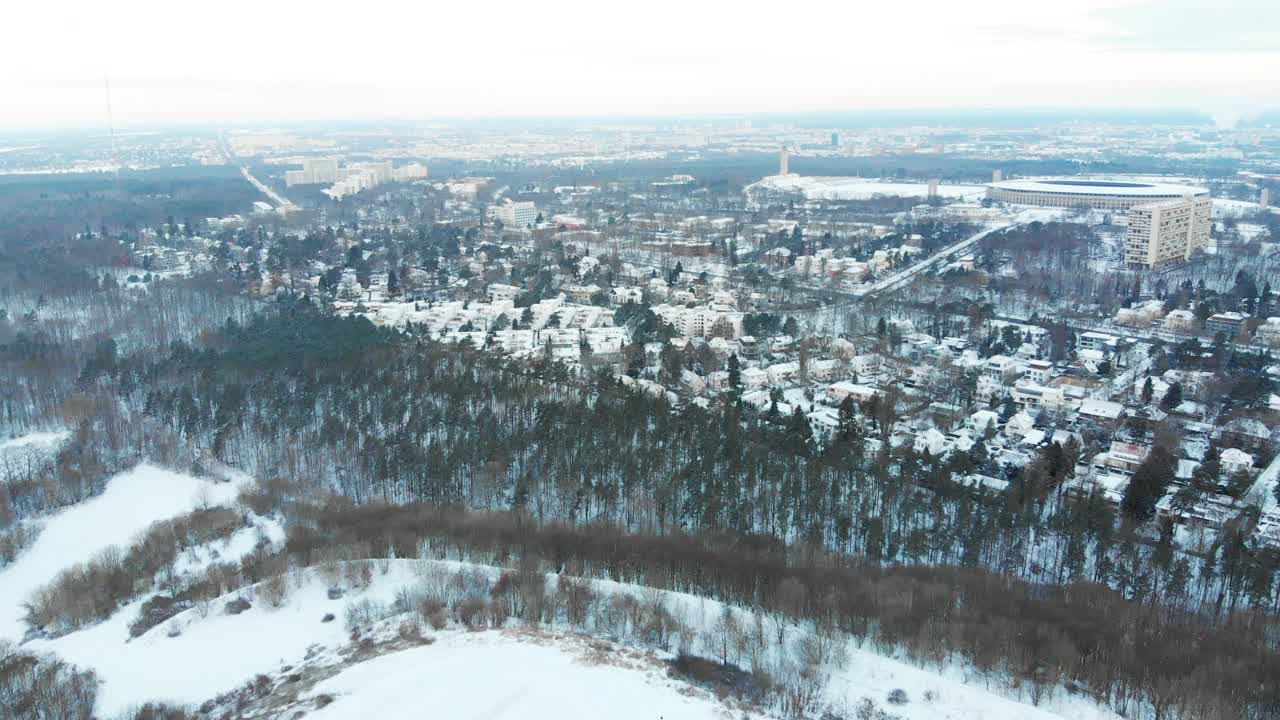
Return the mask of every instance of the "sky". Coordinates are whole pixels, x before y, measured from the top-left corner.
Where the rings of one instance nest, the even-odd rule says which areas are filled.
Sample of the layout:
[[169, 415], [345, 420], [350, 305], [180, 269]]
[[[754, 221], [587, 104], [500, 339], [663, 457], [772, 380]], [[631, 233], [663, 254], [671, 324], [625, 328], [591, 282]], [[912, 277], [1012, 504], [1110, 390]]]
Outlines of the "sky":
[[1113, 108], [1197, 110], [1223, 120], [1280, 107], [1280, 3], [1275, 0], [901, 0], [780, 3], [712, 0], [561, 0], [420, 2], [379, 0], [286, 0], [152, 1], [15, 0], [7, 5], [0, 51], [0, 127], [102, 127], [108, 116], [104, 78], [111, 80], [111, 111], [117, 128], [167, 125], [446, 119], [453, 117], [730, 114], [759, 112], [969, 108]]

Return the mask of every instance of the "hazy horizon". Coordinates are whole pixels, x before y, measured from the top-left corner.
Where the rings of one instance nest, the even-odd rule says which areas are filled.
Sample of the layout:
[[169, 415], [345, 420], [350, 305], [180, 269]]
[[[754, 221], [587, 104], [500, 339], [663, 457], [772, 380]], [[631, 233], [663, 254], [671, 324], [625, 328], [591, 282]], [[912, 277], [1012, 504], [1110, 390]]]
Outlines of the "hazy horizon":
[[1002, 0], [975, 8], [931, 2], [860, 7], [822, 4], [791, 13], [763, 13], [736, 4], [688, 5], [663, 0], [640, 14], [573, 0], [552, 6], [502, 5], [401, 8], [379, 1], [354, 7], [310, 6], [303, 10], [234, 0], [199, 14], [173, 11], [174, 6], [147, 0], [107, 6], [61, 1], [17, 6], [12, 27], [27, 28], [0, 47], [0, 82], [9, 101], [0, 128], [92, 128], [107, 123], [105, 78], [109, 77], [115, 127], [340, 122], [404, 122], [454, 118], [674, 117], [823, 112], [920, 111], [936, 108], [1007, 110], [1070, 108], [1200, 112], [1223, 124], [1280, 106], [1280, 76], [1265, 69], [1280, 67], [1280, 7], [1260, 0], [1230, 0], [1213, 4], [1197, 0], [1088, 0], [1042, 7]]

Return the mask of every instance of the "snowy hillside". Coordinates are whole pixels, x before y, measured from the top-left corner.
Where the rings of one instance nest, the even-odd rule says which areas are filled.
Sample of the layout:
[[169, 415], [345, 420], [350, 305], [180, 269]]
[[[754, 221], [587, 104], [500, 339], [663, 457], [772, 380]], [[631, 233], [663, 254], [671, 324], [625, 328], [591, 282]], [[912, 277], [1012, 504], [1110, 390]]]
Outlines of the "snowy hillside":
[[329, 695], [334, 701], [310, 717], [331, 720], [421, 717], [422, 708], [431, 708], [433, 716], [455, 718], [594, 718], [605, 708], [613, 720], [651, 720], [657, 718], [708, 720], [732, 717], [725, 707], [708, 693], [695, 691], [666, 677], [664, 666], [654, 657], [602, 648], [580, 638], [543, 636], [505, 631], [453, 634], [430, 645], [382, 656], [355, 666], [316, 686], [315, 695]]
[[52, 459], [71, 434], [66, 431], [44, 431], [30, 433], [11, 438], [0, 440], [0, 483], [33, 471]]
[[[148, 594], [120, 607], [107, 619], [57, 637], [35, 637], [23, 649], [53, 655], [98, 676], [97, 712], [114, 718], [147, 701], [163, 701], [236, 717], [272, 717], [302, 709], [322, 718], [415, 717], [428, 705], [445, 717], [521, 717], [596, 718], [604, 706], [617, 718], [725, 718], [765, 712], [735, 690], [672, 669], [677, 656], [696, 657], [740, 686], [754, 683], [749, 667], [767, 667], [773, 677], [802, 686], [792, 656], [820, 652], [822, 673], [811, 686], [812, 702], [848, 717], [870, 703], [903, 720], [1005, 718], [1111, 720], [1117, 716], [1059, 690], [1037, 707], [1001, 682], [968, 677], [962, 668], [925, 669], [877, 654], [838, 634], [821, 641], [816, 629], [690, 595], [604, 581], [582, 582], [552, 574], [542, 576], [552, 620], [534, 626], [499, 611], [498, 588], [508, 571], [493, 567], [435, 560], [383, 559], [332, 563], [292, 571], [187, 609], [132, 638], [130, 628]], [[70, 565], [88, 560], [107, 547], [125, 545], [152, 523], [204, 506], [233, 504], [236, 488], [143, 464], [110, 480], [104, 494], [44, 519], [44, 533], [0, 576], [0, 639], [19, 640], [26, 631], [22, 605], [31, 593]], [[258, 518], [225, 539], [185, 551], [174, 565], [177, 572], [195, 572], [216, 558], [236, 560], [263, 542], [279, 546], [284, 533], [275, 522]], [[665, 641], [648, 640], [639, 617], [657, 612], [671, 628]], [[575, 593], [589, 601], [575, 620], [570, 607]], [[472, 618], [463, 610], [469, 598], [487, 609]], [[430, 598], [439, 598], [440, 611], [424, 611]]]
[[48, 582], [63, 569], [92, 558], [107, 547], [125, 545], [154, 522], [187, 512], [202, 504], [228, 504], [235, 498], [236, 488], [228, 483], [218, 484], [145, 464], [111, 479], [101, 495], [40, 520], [41, 531], [34, 544], [22, 552], [14, 563], [0, 571], [0, 639], [18, 640], [25, 634], [23, 603], [35, 589]]

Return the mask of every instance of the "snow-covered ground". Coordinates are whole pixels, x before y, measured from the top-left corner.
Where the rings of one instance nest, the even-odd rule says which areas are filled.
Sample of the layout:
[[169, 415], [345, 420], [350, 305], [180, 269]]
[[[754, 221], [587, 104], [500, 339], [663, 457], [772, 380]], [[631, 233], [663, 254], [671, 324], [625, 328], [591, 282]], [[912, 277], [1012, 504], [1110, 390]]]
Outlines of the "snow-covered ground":
[[61, 430], [29, 433], [21, 436], [0, 440], [0, 482], [4, 482], [14, 477], [19, 477], [32, 473], [45, 466], [55, 455], [70, 436], [70, 431]]
[[355, 666], [317, 685], [316, 692], [333, 696], [335, 701], [310, 717], [326, 720], [406, 719], [423, 717], [423, 708], [429, 708], [432, 718], [553, 718], [571, 720], [607, 717], [612, 720], [721, 719], [732, 717], [720, 702], [666, 677], [659, 663], [623, 658], [620, 653], [592, 653], [586, 643], [569, 639], [544, 639], [507, 632], [449, 634], [433, 644], [382, 656]]
[[69, 431], [58, 431], [36, 432], [0, 441], [0, 452], [4, 452], [30, 448], [47, 448], [59, 445], [69, 437]]
[[[456, 563], [405, 559], [373, 562], [369, 587], [347, 588], [344, 597], [332, 600], [326, 592], [330, 584], [316, 568], [291, 575], [289, 594], [280, 608], [272, 608], [253, 587], [220, 598], [205, 615], [192, 608], [129, 642], [127, 628], [137, 606], [124, 609], [106, 623], [52, 641], [32, 643], [33, 648], [51, 651], [79, 666], [93, 668], [102, 679], [98, 710], [108, 716], [150, 699], [193, 704], [237, 688], [258, 674], [277, 675], [306, 661], [337, 661], [350, 636], [343, 619], [350, 604], [368, 601], [389, 608], [400, 590], [419, 587], [425, 574], [464, 570], [493, 581], [499, 569]], [[604, 664], [584, 658], [582, 640], [543, 641], [495, 630], [471, 634], [455, 627], [436, 634], [435, 644], [350, 666], [317, 686], [314, 694], [329, 693], [337, 699], [320, 718], [409, 717], [427, 701], [439, 717], [524, 717], [595, 718], [603, 706], [618, 718], [677, 718], [726, 717], [723, 707], [689, 699], [690, 690], [664, 678], [651, 663]], [[902, 688], [911, 702], [890, 708], [905, 720], [1003, 718], [1113, 720], [1117, 717], [1087, 701], [1060, 693], [1038, 709], [965, 676], [962, 669], [941, 673], [875, 654], [848, 643], [849, 663], [833, 672], [826, 699], [834, 707], [853, 707], [866, 696], [883, 705], [889, 691]], [[672, 615], [695, 627], [708, 628], [721, 613], [721, 603], [680, 593], [662, 593]], [[642, 593], [642, 588], [599, 580], [594, 584], [599, 594]], [[251, 599], [252, 607], [236, 616], [224, 613], [225, 602], [240, 595]], [[699, 655], [715, 657], [713, 647], [694, 647]], [[736, 612], [745, 624], [747, 613], [739, 608]], [[551, 713], [549, 703], [558, 703], [559, 713]], [[557, 576], [548, 575], [548, 586], [553, 588]], [[803, 631], [792, 625], [791, 637]], [[629, 698], [618, 704], [610, 698]]]
[[109, 480], [102, 494], [43, 519], [41, 532], [35, 543], [20, 554], [14, 563], [0, 571], [0, 639], [19, 640], [25, 632], [23, 603], [34, 590], [50, 581], [63, 569], [90, 559], [109, 546], [126, 546], [152, 523], [188, 512], [206, 500], [213, 504], [228, 504], [236, 497], [237, 488], [230, 483], [214, 483], [146, 464], [142, 464]]
[[[310, 667], [321, 679], [305, 696], [331, 695], [335, 700], [317, 713], [322, 718], [415, 717], [427, 706], [439, 717], [519, 717], [596, 718], [604, 707], [615, 718], [736, 718], [709, 693], [667, 676], [663, 661], [671, 655], [623, 643], [610, 649], [560, 628], [531, 632], [510, 621], [507, 629], [470, 633], [455, 624], [432, 635], [434, 643], [354, 663], [349, 654], [351, 631], [344, 621], [349, 609], [369, 603], [377, 608], [383, 633], [416, 613], [394, 614], [396, 596], [465, 571], [473, 579], [462, 584], [484, 594], [501, 572], [498, 568], [435, 560], [397, 559], [351, 564], [294, 571], [286, 576], [288, 591], [274, 608], [263, 584], [234, 591], [205, 606], [189, 609], [130, 640], [129, 628], [146, 596], [129, 603], [104, 622], [53, 639], [33, 639], [23, 646], [92, 670], [100, 677], [97, 713], [110, 718], [152, 699], [194, 705], [241, 687], [259, 674], [276, 677]], [[44, 533], [0, 577], [0, 639], [18, 640], [24, 633], [21, 604], [30, 593], [70, 565], [90, 559], [107, 546], [126, 544], [153, 522], [185, 513], [204, 503], [230, 504], [238, 488], [234, 483], [214, 483], [146, 464], [110, 479], [104, 494], [46, 518]], [[907, 720], [995, 718], [1115, 720], [1116, 715], [1060, 690], [1037, 708], [997, 680], [972, 677], [963, 667], [925, 668], [879, 655], [846, 639], [847, 663], [831, 665], [824, 704], [850, 711], [865, 697]], [[255, 518], [255, 524], [222, 541], [183, 552], [177, 571], [195, 571], [217, 557], [227, 561], [250, 552], [262, 537], [279, 544], [284, 533], [276, 522]], [[663, 591], [662, 604], [680, 622], [699, 631], [689, 650], [704, 657], [718, 657], [710, 632], [725, 608], [714, 600]], [[653, 591], [609, 581], [594, 581], [599, 596], [629, 594], [645, 602]], [[225, 612], [228, 601], [247, 598], [252, 606], [236, 615]], [[788, 622], [786, 648], [810, 631]], [[888, 707], [884, 699], [894, 690], [904, 691], [908, 703]], [[755, 622], [749, 610], [730, 608], [744, 628]], [[559, 576], [547, 575], [548, 590], [555, 589]], [[341, 598], [328, 594], [334, 585], [344, 589]]]
[[[766, 177], [753, 186], [776, 191], [798, 191], [810, 200], [852, 200], [869, 199], [876, 196], [920, 197], [925, 199], [928, 195], [928, 185], [924, 183], [908, 183], [886, 182], [874, 179], [854, 177], [806, 176], [792, 174]], [[985, 186], [940, 184], [936, 190], [940, 197], [974, 200], [981, 199], [985, 193]]]
[[[1214, 217], [1218, 218], [1231, 217], [1240, 217], [1257, 212], [1262, 208], [1257, 202], [1237, 200], [1225, 198], [1213, 198]], [[1271, 212], [1280, 213], [1280, 207], [1271, 207]]]

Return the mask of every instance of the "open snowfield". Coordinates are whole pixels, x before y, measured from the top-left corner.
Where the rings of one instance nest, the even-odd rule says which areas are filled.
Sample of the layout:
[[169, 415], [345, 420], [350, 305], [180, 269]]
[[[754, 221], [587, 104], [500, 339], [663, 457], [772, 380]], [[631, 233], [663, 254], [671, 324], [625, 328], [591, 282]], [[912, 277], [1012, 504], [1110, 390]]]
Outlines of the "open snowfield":
[[[869, 178], [787, 175], [766, 177], [757, 184], [775, 191], [799, 191], [809, 200], [860, 200], [880, 196], [917, 197], [924, 198], [928, 196], [928, 185], [924, 183], [905, 183], [885, 182]], [[976, 200], [985, 195], [985, 186], [955, 185], [939, 184], [937, 191], [940, 197]]]
[[592, 654], [584, 641], [572, 639], [540, 639], [502, 631], [452, 634], [430, 645], [381, 656], [351, 668], [317, 685], [316, 692], [333, 695], [335, 701], [310, 717], [326, 720], [404, 719], [425, 717], [451, 718], [592, 720], [606, 716], [612, 720], [728, 720], [734, 716], [718, 701], [667, 678], [658, 663], [620, 657], [622, 653]]
[[0, 441], [0, 452], [6, 452], [31, 448], [41, 448], [45, 449], [59, 445], [69, 437], [69, 431], [51, 431], [49, 432], [39, 432], [31, 433], [21, 436]]
[[102, 494], [43, 519], [43, 529], [35, 543], [20, 554], [15, 563], [0, 571], [0, 639], [20, 640], [25, 632], [23, 604], [32, 591], [51, 580], [64, 568], [88, 560], [109, 546], [124, 546], [154, 522], [188, 512], [197, 507], [204, 492], [212, 504], [230, 503], [238, 489], [229, 483], [219, 484], [145, 464], [111, 478]]
[[0, 482], [4, 482], [14, 477], [19, 477], [45, 466], [55, 455], [70, 436], [70, 431], [45, 431], [31, 433], [16, 437], [0, 440]]
[[[194, 704], [239, 687], [257, 674], [276, 674], [307, 659], [336, 662], [350, 635], [342, 620], [350, 603], [369, 601], [390, 606], [399, 590], [417, 586], [426, 572], [456, 572], [462, 568], [493, 580], [500, 571], [496, 568], [435, 561], [373, 561], [372, 582], [364, 589], [348, 588], [344, 598], [329, 599], [328, 584], [315, 569], [293, 574], [288, 600], [279, 608], [270, 608], [251, 587], [218, 599], [206, 616], [191, 609], [128, 642], [127, 626], [136, 611], [136, 602], [103, 624], [55, 640], [31, 643], [33, 649], [52, 651], [74, 664], [95, 669], [103, 681], [98, 700], [98, 711], [108, 717], [149, 699]], [[669, 679], [652, 662], [602, 663], [584, 659], [584, 640], [571, 635], [554, 641], [496, 630], [470, 634], [455, 627], [438, 633], [434, 644], [377, 658], [345, 669], [316, 687], [316, 693], [331, 693], [337, 700], [317, 716], [326, 718], [411, 717], [430, 706], [434, 717], [556, 718], [595, 718], [603, 706], [616, 718], [727, 718], [718, 702], [691, 700], [689, 689]], [[826, 700], [834, 706], [853, 706], [865, 696], [882, 704], [891, 690], [904, 689], [911, 702], [889, 708], [906, 720], [1051, 719], [1114, 720], [1115, 715], [1061, 692], [1039, 709], [977, 681], [969, 684], [960, 669], [942, 674], [860, 649], [850, 642], [848, 664], [833, 673]], [[696, 626], [708, 627], [722, 611], [720, 603], [680, 593], [664, 593], [666, 605], [676, 616]], [[594, 584], [599, 593], [642, 593], [642, 588], [599, 580]], [[253, 606], [237, 616], [224, 613], [225, 602], [239, 595], [251, 599]], [[714, 656], [713, 648], [700, 648], [699, 655]], [[548, 586], [554, 587], [556, 576], [548, 575]], [[321, 622], [327, 613], [336, 619]]]
[[[727, 707], [705, 691], [668, 676], [662, 660], [672, 656], [631, 645], [606, 646], [561, 628], [527, 632], [512, 620], [505, 629], [469, 633], [456, 624], [431, 634], [434, 643], [355, 662], [350, 659], [351, 632], [344, 620], [350, 607], [371, 604], [378, 607], [382, 637], [394, 637], [398, 623], [417, 614], [394, 614], [396, 595], [419, 588], [429, 575], [436, 581], [465, 571], [484, 593], [501, 569], [447, 561], [403, 559], [381, 560], [344, 565], [327, 573], [317, 567], [287, 574], [288, 593], [274, 608], [259, 585], [229, 593], [205, 607], [189, 609], [130, 640], [128, 628], [147, 596], [129, 603], [103, 622], [54, 639], [33, 639], [24, 648], [52, 654], [99, 675], [98, 715], [111, 718], [147, 701], [158, 700], [193, 706], [240, 687], [259, 674], [278, 678], [295, 668], [329, 669], [303, 699], [329, 694], [335, 701], [313, 714], [323, 718], [420, 717], [426, 707], [434, 718], [597, 718], [605, 707], [611, 718], [645, 720], [656, 718], [734, 718]], [[0, 574], [0, 639], [19, 640], [25, 631], [21, 605], [29, 593], [72, 564], [88, 560], [104, 548], [128, 543], [151, 523], [185, 513], [203, 503], [230, 504], [239, 488], [231, 483], [214, 483], [147, 464], [110, 479], [104, 494], [49, 517], [37, 542]], [[995, 680], [968, 677], [963, 667], [921, 668], [847, 643], [847, 663], [832, 668], [824, 703], [851, 711], [862, 698], [870, 698], [904, 720], [1052, 719], [1115, 720], [1118, 716], [1060, 690], [1038, 708]], [[254, 527], [239, 530], [227, 539], [183, 552], [176, 570], [195, 571], [216, 558], [231, 559], [252, 551], [262, 537], [278, 544], [284, 532], [275, 521], [254, 518]], [[661, 592], [663, 605], [682, 623], [701, 631], [691, 650], [702, 657], [718, 657], [709, 632], [724, 609], [719, 602], [686, 594]], [[653, 590], [607, 581], [592, 582], [600, 596], [630, 594], [642, 600]], [[251, 601], [251, 607], [238, 614], [227, 614], [226, 603], [239, 597]], [[810, 631], [791, 623], [786, 631], [788, 647]], [[886, 706], [885, 698], [896, 689], [906, 693], [907, 704]], [[748, 610], [732, 608], [743, 628], [753, 621]], [[559, 576], [547, 574], [548, 590], [556, 588]], [[344, 588], [342, 598], [328, 596], [333, 586]]]

